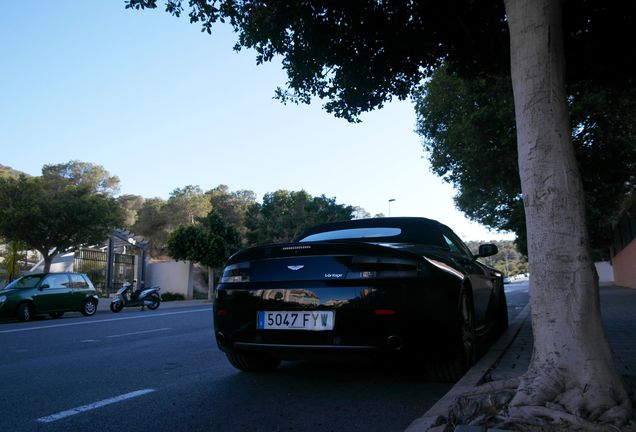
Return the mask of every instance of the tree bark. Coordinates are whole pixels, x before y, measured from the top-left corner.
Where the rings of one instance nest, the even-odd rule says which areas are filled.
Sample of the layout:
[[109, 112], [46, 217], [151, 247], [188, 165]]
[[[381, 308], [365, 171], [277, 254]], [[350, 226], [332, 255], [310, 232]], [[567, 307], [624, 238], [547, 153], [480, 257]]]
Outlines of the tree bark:
[[530, 278], [530, 299], [534, 337], [534, 350], [531, 364], [510, 404], [510, 413], [520, 417], [537, 415], [537, 407], [565, 412], [589, 422], [623, 424], [631, 417], [631, 404], [625, 387], [616, 370], [611, 351], [601, 321], [598, 280], [590, 252], [585, 217], [584, 197], [580, 173], [575, 158], [565, 88], [561, 0], [505, 0], [511, 47], [511, 66], [517, 130], [519, 166], [527, 225]]
[[43, 272], [46, 273], [50, 272], [50, 268], [52, 263], [52, 261], [54, 254], [46, 254], [41, 251], [40, 252], [43, 256], [44, 264], [43, 268]]

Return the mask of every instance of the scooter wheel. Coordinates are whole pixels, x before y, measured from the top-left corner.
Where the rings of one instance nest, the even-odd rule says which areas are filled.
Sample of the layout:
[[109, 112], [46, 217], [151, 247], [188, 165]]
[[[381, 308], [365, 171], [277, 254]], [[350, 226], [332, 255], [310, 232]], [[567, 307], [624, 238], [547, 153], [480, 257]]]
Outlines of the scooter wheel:
[[155, 294], [151, 294], [148, 298], [152, 303], [151, 303], [147, 305], [148, 309], [153, 310], [157, 309], [159, 306], [161, 301], [159, 295]]
[[112, 302], [110, 305], [110, 307], [111, 311], [116, 313], [121, 311], [123, 309], [123, 305], [122, 302]]

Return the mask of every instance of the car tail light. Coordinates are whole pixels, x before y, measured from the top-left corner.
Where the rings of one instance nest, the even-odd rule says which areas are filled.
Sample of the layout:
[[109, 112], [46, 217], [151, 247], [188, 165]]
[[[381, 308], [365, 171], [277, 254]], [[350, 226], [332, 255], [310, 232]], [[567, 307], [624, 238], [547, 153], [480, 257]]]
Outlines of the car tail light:
[[407, 259], [388, 257], [360, 256], [356, 256], [352, 258], [349, 271], [347, 275], [347, 279], [371, 279], [402, 278], [417, 277], [419, 265], [417, 261]]
[[239, 263], [225, 267], [221, 279], [221, 283], [244, 283], [250, 281], [250, 276], [249, 272], [250, 268], [250, 263]]
[[392, 309], [375, 309], [374, 312], [375, 315], [380, 316], [386, 316], [395, 315], [396, 313], [396, 311]]

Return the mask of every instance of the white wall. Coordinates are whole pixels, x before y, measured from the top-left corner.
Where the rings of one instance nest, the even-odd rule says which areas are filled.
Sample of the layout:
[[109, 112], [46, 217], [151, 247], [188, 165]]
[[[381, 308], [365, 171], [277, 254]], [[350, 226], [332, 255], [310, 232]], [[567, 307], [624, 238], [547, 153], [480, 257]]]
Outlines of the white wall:
[[614, 275], [613, 268], [610, 262], [595, 262], [596, 269], [599, 277], [599, 283], [610, 283], [614, 282]]
[[158, 285], [161, 287], [160, 293], [168, 293], [166, 292], [181, 294], [187, 299], [193, 299], [193, 278], [192, 265], [190, 261], [163, 261], [161, 262], [149, 262], [147, 268], [145, 286]]
[[[56, 255], [53, 259], [51, 264], [50, 271], [55, 273], [60, 272], [71, 272], [75, 270], [73, 269], [74, 263], [74, 252], [65, 253]], [[44, 260], [42, 260], [28, 271], [31, 273], [42, 272], [44, 268]]]

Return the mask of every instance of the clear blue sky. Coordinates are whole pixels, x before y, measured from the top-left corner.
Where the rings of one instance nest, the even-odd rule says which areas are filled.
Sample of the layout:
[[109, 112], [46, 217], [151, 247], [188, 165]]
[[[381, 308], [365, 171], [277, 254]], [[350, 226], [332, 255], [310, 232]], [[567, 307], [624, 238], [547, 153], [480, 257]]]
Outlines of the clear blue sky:
[[339, 203], [361, 206], [372, 214], [389, 212], [389, 199], [395, 199], [390, 208], [391, 216], [421, 216], [437, 219], [449, 225], [466, 241], [513, 237], [492, 233], [469, 221], [453, 206], [453, 188], [431, 173], [417, 135], [412, 102], [392, 102], [383, 109], [363, 116], [361, 124], [350, 124], [323, 111], [319, 101], [311, 105], [284, 105], [272, 98], [276, 87], [285, 85], [286, 77], [278, 62], [256, 66], [254, 51], [232, 51], [236, 38], [229, 28], [218, 26], [210, 37], [185, 17], [178, 19], [160, 10], [142, 12], [125, 10], [123, 0], [99, 1], [5, 1], [0, 18], [0, 164], [38, 176], [43, 165], [78, 160], [99, 164], [121, 180], [121, 193], [167, 198], [174, 189], [195, 184], [206, 190], [225, 183], [231, 190], [250, 189], [257, 193], [259, 201], [265, 193], [280, 189], [305, 190], [313, 195], [334, 196]]

